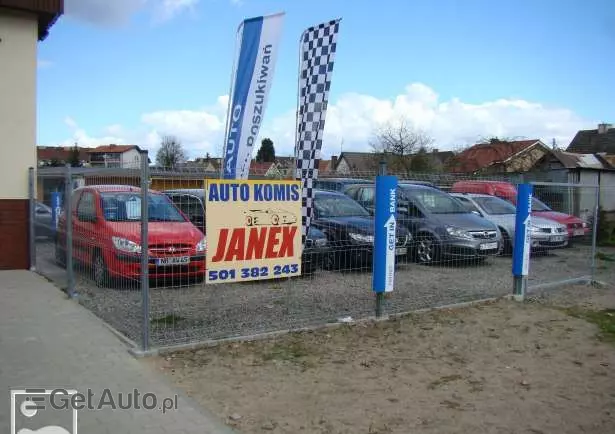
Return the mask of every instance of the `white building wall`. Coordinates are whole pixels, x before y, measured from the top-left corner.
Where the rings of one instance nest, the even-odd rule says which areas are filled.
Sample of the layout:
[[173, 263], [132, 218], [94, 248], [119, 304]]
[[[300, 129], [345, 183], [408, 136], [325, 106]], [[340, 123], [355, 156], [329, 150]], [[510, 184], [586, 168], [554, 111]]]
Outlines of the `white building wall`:
[[124, 168], [136, 169], [140, 168], [141, 161], [140, 154], [137, 149], [132, 149], [121, 154], [121, 167]]
[[615, 212], [615, 172], [602, 172], [600, 181], [601, 187], [600, 203], [604, 210], [608, 212]]
[[3, 180], [0, 184], [0, 199], [26, 199], [28, 195], [28, 167], [36, 167], [36, 131], [36, 90], [38, 26], [37, 17], [33, 14], [24, 14], [0, 9], [0, 171]]

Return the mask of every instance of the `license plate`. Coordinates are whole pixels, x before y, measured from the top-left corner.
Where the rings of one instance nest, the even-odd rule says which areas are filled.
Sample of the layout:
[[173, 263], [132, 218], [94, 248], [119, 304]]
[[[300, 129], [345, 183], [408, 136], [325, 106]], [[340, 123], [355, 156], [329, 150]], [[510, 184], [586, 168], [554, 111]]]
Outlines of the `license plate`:
[[407, 248], [403, 247], [405, 248], [396, 248], [395, 253], [397, 255], [406, 255], [407, 253]]
[[573, 235], [576, 236], [580, 236], [584, 235], [584, 230], [582, 229], [576, 229], [573, 231]]
[[563, 242], [565, 239], [565, 237], [563, 236], [551, 236], [550, 239], [551, 242]]
[[156, 265], [162, 266], [175, 265], [184, 265], [189, 263], [190, 261], [190, 257], [188, 256], [185, 256], [181, 257], [173, 257], [157, 258], [156, 261]]
[[493, 250], [498, 248], [498, 243], [496, 242], [492, 242], [494, 243], [490, 243], [482, 244], [480, 246], [480, 250]]

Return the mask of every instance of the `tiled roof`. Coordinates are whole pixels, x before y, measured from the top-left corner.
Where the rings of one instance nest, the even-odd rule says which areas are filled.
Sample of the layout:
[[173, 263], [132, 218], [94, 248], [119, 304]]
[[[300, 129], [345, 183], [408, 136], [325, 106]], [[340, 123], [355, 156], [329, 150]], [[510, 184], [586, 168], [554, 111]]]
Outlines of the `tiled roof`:
[[[68, 160], [71, 156], [72, 151], [73, 147], [65, 146], [64, 147], [60, 146], [56, 147], [50, 146], [37, 146], [37, 160], [42, 161], [48, 161], [53, 160], [64, 161]], [[79, 160], [87, 160], [87, 153], [89, 150], [89, 148], [78, 147], [79, 151]]]
[[250, 166], [250, 171], [251, 173], [260, 174], [265, 174], [271, 167], [274, 163], [270, 162], [258, 162], [254, 160], [252, 160]]
[[471, 173], [495, 164], [504, 162], [513, 156], [529, 148], [538, 142], [543, 143], [536, 139], [531, 140], [513, 141], [492, 141], [488, 143], [484, 143], [476, 144], [462, 152], [456, 156], [450, 170], [451, 172], [460, 173]]
[[593, 154], [580, 154], [556, 150], [552, 153], [564, 167], [569, 169], [576, 168], [599, 169], [605, 168], [605, 166], [599, 158]]
[[119, 145], [112, 144], [108, 145], [104, 145], [88, 150], [89, 153], [122, 153], [134, 149], [139, 149], [138, 146], [132, 145]]
[[579, 130], [565, 151], [579, 153], [589, 153], [593, 154], [598, 153], [615, 154], [615, 128], [610, 128], [606, 132], [599, 134], [598, 129], [588, 130]]

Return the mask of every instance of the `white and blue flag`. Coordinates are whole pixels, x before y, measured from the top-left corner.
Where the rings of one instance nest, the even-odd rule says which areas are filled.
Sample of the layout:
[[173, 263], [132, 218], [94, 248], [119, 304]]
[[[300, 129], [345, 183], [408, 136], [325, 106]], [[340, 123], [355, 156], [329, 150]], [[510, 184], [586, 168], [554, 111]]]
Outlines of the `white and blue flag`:
[[229, 103], [224, 148], [222, 176], [226, 179], [247, 179], [254, 145], [257, 141], [260, 128], [264, 116], [277, 58], [279, 51], [282, 28], [285, 12], [277, 14], [246, 19], [240, 25], [238, 31], [238, 54], [233, 68], [231, 93], [229, 97]]

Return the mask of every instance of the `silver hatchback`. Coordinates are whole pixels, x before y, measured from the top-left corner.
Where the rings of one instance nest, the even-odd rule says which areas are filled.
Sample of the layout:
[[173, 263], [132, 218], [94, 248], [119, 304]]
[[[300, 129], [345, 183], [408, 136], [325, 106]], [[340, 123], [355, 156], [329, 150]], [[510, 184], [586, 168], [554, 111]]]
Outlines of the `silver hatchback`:
[[[511, 252], [514, 244], [515, 234], [516, 207], [509, 202], [494, 196], [488, 195], [478, 194], [452, 193], [468, 210], [482, 216], [497, 225], [502, 233], [504, 241], [504, 252]], [[532, 215], [530, 233], [532, 250], [537, 251], [541, 251], [565, 247], [568, 244], [569, 238], [566, 226], [551, 220], [533, 216]]]

